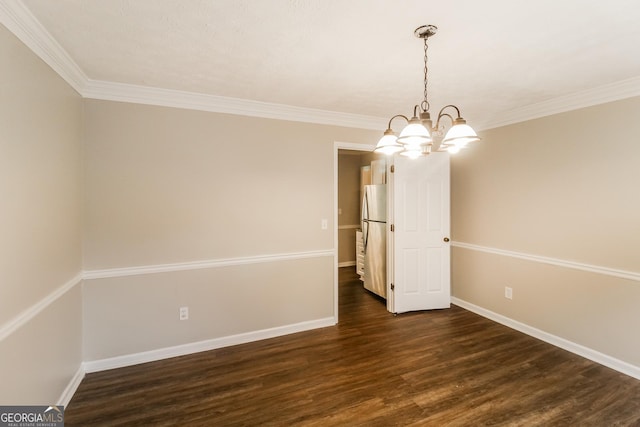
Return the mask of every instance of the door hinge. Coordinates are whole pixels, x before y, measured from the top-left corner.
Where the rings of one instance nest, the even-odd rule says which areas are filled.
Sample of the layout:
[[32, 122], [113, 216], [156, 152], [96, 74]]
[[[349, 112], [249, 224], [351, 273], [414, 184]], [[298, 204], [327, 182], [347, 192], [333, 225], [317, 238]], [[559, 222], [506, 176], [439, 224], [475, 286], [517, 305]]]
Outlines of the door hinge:
[[393, 173], [395, 172], [395, 165], [391, 165], [390, 168], [390, 172]]
[[394, 224], [391, 224], [390, 227], [390, 231], [393, 232], [394, 232]]
[[393, 292], [395, 288], [395, 285], [392, 283], [390, 284], [390, 288]]

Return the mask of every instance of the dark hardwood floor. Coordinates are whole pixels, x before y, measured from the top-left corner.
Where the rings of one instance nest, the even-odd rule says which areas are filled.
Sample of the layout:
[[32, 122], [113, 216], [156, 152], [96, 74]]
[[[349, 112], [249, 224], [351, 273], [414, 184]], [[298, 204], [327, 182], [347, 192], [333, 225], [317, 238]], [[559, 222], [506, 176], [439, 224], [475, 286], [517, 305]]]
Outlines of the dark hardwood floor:
[[66, 426], [136, 425], [145, 426], [461, 426], [503, 425], [516, 426], [640, 426], [640, 381], [619, 373], [488, 320], [455, 306], [447, 310], [404, 314], [396, 317], [386, 312], [383, 301], [365, 291], [349, 267], [340, 271], [340, 322], [337, 326], [150, 363], [87, 375], [66, 410]]

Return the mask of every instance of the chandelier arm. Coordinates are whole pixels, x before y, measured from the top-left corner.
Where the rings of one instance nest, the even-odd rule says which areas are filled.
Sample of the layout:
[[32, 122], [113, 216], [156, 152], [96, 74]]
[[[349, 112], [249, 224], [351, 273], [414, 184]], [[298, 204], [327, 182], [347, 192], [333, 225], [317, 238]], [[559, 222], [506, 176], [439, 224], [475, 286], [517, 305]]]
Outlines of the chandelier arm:
[[441, 116], [439, 115], [443, 114], [443, 111], [448, 108], [453, 108], [456, 110], [457, 114], [457, 118], [461, 118], [461, 116], [460, 111], [458, 107], [452, 104], [451, 104], [443, 107], [440, 111], [438, 115]]
[[440, 125], [440, 119], [443, 117], [449, 117], [449, 118], [453, 124], [454, 120], [454, 119], [450, 114], [446, 113], [444, 113], [443, 114], [442, 109], [438, 116], [434, 129], [439, 129]]
[[408, 117], [405, 116], [401, 114], [399, 114], [390, 118], [388, 125], [388, 129], [391, 129], [391, 125], [392, 121], [396, 118], [401, 117], [408, 123], [409, 121]]
[[443, 107], [438, 114], [435, 127], [437, 129], [440, 123], [440, 121], [441, 117], [446, 116], [447, 116], [451, 119], [452, 123], [456, 120], [449, 114], [444, 112], [444, 110], [448, 108], [452, 108], [456, 110], [457, 114], [457, 119], [460, 119], [461, 117], [460, 111], [458, 107], [452, 104]]

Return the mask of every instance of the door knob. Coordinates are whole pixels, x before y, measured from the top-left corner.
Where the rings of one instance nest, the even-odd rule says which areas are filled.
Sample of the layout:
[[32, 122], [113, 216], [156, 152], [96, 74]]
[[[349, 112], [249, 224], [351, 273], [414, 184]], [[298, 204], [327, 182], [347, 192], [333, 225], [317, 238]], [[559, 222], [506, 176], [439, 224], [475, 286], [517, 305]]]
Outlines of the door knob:
[[447, 237], [444, 237], [444, 242], [448, 242], [451, 240]]

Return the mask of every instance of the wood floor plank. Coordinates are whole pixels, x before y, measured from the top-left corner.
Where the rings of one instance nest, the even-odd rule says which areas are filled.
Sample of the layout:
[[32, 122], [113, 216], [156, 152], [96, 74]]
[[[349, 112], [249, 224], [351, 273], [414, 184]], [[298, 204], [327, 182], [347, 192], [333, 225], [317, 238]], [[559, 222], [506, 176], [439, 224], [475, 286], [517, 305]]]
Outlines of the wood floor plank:
[[450, 309], [393, 316], [386, 311], [384, 301], [364, 289], [351, 267], [340, 270], [340, 323], [336, 326], [181, 357], [86, 375], [66, 410], [65, 421], [67, 426], [337, 426], [573, 426], [640, 426], [640, 381], [634, 379], [454, 306]]

